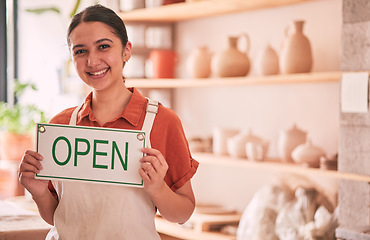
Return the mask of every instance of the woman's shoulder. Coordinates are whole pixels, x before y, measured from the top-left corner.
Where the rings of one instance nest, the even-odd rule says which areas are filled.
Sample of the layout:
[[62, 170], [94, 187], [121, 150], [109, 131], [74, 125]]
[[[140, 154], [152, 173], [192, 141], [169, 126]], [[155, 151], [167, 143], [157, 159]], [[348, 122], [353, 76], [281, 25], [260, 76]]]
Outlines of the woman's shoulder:
[[159, 104], [158, 112], [156, 118], [155, 117], [155, 122], [160, 123], [160, 124], [163, 128], [164, 126], [171, 127], [176, 127], [174, 128], [182, 127], [181, 119], [179, 117], [173, 109], [166, 107], [161, 104]]
[[54, 124], [69, 124], [70, 118], [73, 112], [76, 107], [72, 107], [64, 110], [54, 116], [50, 119], [49, 123]]

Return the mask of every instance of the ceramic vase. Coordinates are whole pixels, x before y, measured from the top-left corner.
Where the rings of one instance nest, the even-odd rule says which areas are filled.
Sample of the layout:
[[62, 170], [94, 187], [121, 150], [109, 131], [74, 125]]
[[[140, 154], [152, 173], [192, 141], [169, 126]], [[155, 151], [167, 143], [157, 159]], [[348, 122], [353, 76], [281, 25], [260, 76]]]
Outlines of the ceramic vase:
[[280, 158], [285, 162], [293, 162], [291, 155], [294, 149], [301, 144], [305, 143], [307, 134], [306, 132], [300, 129], [294, 124], [293, 127], [287, 130], [281, 132], [278, 139], [278, 153]]
[[279, 72], [279, 58], [277, 52], [272, 48], [270, 44], [268, 44], [262, 50], [257, 57], [256, 61], [256, 65], [258, 73], [261, 75], [271, 75], [278, 74]]
[[[250, 46], [250, 42], [248, 34], [243, 34], [238, 36], [230, 36], [228, 39], [228, 48], [215, 56], [212, 60], [212, 69], [215, 74], [220, 77], [237, 77], [246, 76], [250, 69], [250, 61], [248, 55], [247, 56]], [[246, 50], [243, 52], [238, 49], [238, 40], [244, 36], [246, 43]]]
[[283, 45], [280, 57], [280, 69], [281, 73], [286, 74], [299, 73], [303, 73], [310, 72], [312, 67], [313, 61], [311, 46], [309, 39], [304, 35], [303, 31], [304, 21], [293, 21], [293, 31], [289, 30], [292, 29], [288, 27], [286, 31], [286, 39]]
[[187, 60], [187, 64], [188, 70], [191, 76], [195, 78], [207, 78], [210, 76], [211, 72], [211, 61], [212, 55], [209, 51], [207, 47], [208, 46], [200, 46], [196, 48], [190, 53], [190, 54]]

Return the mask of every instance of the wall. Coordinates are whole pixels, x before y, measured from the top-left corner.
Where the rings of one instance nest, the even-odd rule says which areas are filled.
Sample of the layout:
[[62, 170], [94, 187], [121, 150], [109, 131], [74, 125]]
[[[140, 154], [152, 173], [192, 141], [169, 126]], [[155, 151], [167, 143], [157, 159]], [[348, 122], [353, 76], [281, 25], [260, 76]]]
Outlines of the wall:
[[[314, 144], [323, 148], [329, 156], [336, 153], [338, 149], [339, 115], [339, 83], [329, 83], [311, 84], [306, 84], [267, 85], [238, 87], [222, 87], [176, 90], [175, 108], [182, 120], [188, 136], [208, 137], [212, 135], [212, 129], [219, 126], [236, 128], [242, 130], [252, 129], [253, 133], [269, 140], [270, 144], [269, 157], [277, 157], [277, 141], [280, 131], [290, 128], [295, 123], [302, 129], [308, 132], [308, 136]], [[200, 45], [206, 45], [215, 55], [227, 47], [227, 36], [247, 33], [251, 40], [251, 48], [249, 55], [251, 62], [250, 76], [257, 75], [255, 63], [256, 56], [267, 43], [271, 44], [279, 54], [284, 37], [284, 30], [291, 21], [298, 19], [305, 19], [304, 33], [309, 37], [312, 45], [314, 60], [313, 71], [337, 71], [340, 67], [340, 62], [342, 10], [342, 2], [337, 0], [327, 0], [309, 2], [295, 5], [182, 22], [177, 24], [176, 31], [176, 46], [180, 56], [178, 75], [182, 77], [189, 77], [186, 67], [186, 59], [191, 50]], [[194, 180], [194, 187], [199, 201], [227, 204], [236, 208], [242, 209], [247, 203], [255, 191], [264, 184], [275, 181], [275, 175], [269, 172], [211, 166], [207, 164], [200, 167], [198, 174]], [[240, 50], [244, 47], [240, 40]]]
[[[66, 0], [62, 1], [54, 0], [19, 0], [18, 3], [19, 20], [18, 24], [19, 40], [19, 79], [23, 82], [34, 82], [38, 88], [38, 93], [29, 92], [20, 100], [29, 103], [33, 103], [45, 110], [50, 117], [68, 107], [79, 104], [81, 100], [78, 91], [66, 95], [65, 92], [64, 82], [68, 81], [69, 86], [73, 84], [75, 89], [82, 89], [83, 85], [80, 80], [74, 81], [66, 77], [66, 63], [69, 59], [69, 52], [66, 41], [66, 34], [68, 26], [70, 20], [69, 15], [74, 6], [75, 0]], [[48, 12], [39, 15], [27, 12], [26, 9], [30, 9], [55, 6], [62, 11], [60, 15], [53, 12]], [[81, 1], [80, 9], [97, 2], [111, 6], [113, 9], [117, 9], [117, 1], [113, 0], [102, 0], [100, 1], [88, 0], [86, 1]], [[72, 71], [74, 66], [71, 66]]]
[[[370, 61], [369, 48], [370, 42], [369, 38], [370, 20], [370, 6], [368, 0], [343, 0], [343, 22], [342, 45], [342, 55], [341, 68], [345, 71], [368, 71], [370, 68]], [[340, 151], [339, 160], [339, 170], [341, 171], [367, 175], [370, 175], [370, 144], [369, 140], [370, 130], [370, 112], [366, 113], [340, 113], [340, 141], [339, 147]], [[351, 228], [361, 226], [370, 226], [370, 184], [363, 182], [344, 181], [340, 181], [339, 190], [340, 218], [340, 225], [345, 228]]]

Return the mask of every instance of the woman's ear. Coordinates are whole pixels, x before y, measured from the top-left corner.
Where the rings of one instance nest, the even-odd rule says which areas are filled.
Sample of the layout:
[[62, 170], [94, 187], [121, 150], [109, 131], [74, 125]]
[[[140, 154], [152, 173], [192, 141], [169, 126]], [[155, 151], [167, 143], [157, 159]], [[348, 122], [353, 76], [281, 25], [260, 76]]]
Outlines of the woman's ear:
[[123, 58], [124, 62], [126, 62], [130, 59], [131, 55], [132, 44], [129, 40], [123, 50]]

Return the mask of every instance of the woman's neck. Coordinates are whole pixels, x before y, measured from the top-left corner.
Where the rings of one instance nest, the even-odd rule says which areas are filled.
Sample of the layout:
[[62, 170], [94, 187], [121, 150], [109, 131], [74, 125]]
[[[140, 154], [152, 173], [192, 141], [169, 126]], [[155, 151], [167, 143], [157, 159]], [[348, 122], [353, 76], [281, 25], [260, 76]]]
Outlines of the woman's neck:
[[94, 115], [102, 126], [109, 121], [110, 121], [119, 116], [130, 100], [132, 92], [127, 89], [123, 83], [118, 87], [113, 88], [109, 91], [100, 91], [94, 90], [92, 98], [92, 110]]

